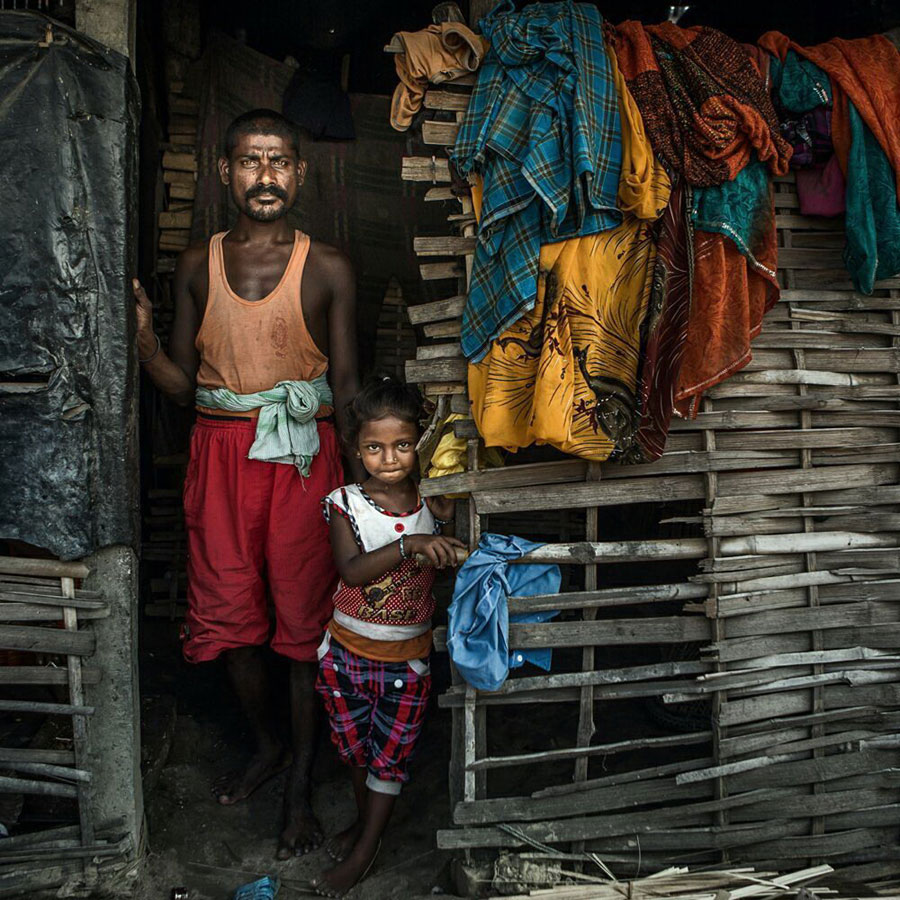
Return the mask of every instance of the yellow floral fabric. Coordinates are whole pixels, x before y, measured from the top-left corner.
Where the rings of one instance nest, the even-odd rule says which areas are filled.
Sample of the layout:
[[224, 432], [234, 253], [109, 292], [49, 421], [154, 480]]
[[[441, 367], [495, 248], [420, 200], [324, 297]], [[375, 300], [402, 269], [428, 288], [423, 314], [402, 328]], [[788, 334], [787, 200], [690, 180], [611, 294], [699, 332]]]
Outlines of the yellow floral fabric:
[[641, 326], [646, 316], [656, 251], [652, 222], [665, 210], [671, 188], [669, 178], [654, 156], [636, 105], [615, 63], [615, 55], [609, 53], [618, 90], [623, 131], [623, 159], [618, 201], [626, 216], [618, 228], [541, 247], [536, 307], [501, 334], [481, 361], [468, 367], [468, 384], [474, 420], [487, 445], [516, 450], [536, 442], [551, 444], [564, 452], [594, 461], [606, 460], [614, 451], [625, 452], [631, 447], [637, 422], [636, 398]]
[[513, 451], [536, 442], [548, 443], [569, 454], [600, 461], [608, 458], [615, 448], [628, 449], [636, 424], [635, 395], [640, 342], [640, 326], [646, 314], [650, 285], [647, 273], [656, 256], [651, 226], [632, 217], [612, 231], [546, 246], [542, 249], [536, 307], [498, 338], [484, 359], [468, 368], [468, 385], [474, 418], [487, 446], [500, 446]]

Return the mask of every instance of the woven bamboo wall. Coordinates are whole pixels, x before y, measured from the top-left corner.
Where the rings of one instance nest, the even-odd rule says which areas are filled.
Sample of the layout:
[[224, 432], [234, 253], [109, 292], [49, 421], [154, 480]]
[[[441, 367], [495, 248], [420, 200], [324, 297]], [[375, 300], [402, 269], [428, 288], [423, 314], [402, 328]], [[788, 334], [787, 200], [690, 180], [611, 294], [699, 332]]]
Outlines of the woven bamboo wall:
[[[675, 421], [664, 457], [649, 465], [590, 464], [576, 459], [480, 471], [477, 435], [471, 422], [457, 423], [457, 433], [469, 438], [469, 472], [422, 483], [422, 494], [468, 491], [468, 521], [461, 523], [472, 547], [483, 528], [535, 537], [540, 511], [572, 510], [585, 542], [548, 545], [538, 556], [564, 564], [564, 594], [540, 598], [511, 598], [509, 612], [558, 608], [562, 614], [551, 623], [510, 626], [511, 647], [555, 647], [554, 671], [519, 670], [498, 693], [484, 694], [456, 682], [440, 701], [453, 710], [453, 826], [439, 832], [440, 847], [597, 851], [610, 866], [628, 874], [678, 862], [749, 861], [785, 868], [825, 859], [864, 879], [899, 873], [900, 623], [900, 442], [900, 278], [880, 283], [872, 298], [854, 294], [841, 260], [842, 223], [800, 217], [790, 177], [776, 185], [782, 296], [753, 345], [753, 362], [708, 394], [696, 421]], [[423, 337], [406, 376], [455, 411], [466, 411], [465, 364], [456, 341], [473, 245], [471, 208], [463, 201], [448, 218], [454, 235], [416, 239], [423, 278], [448, 279], [448, 299], [409, 310]], [[425, 138], [436, 145], [452, 142], [465, 100], [463, 86], [428, 93]], [[425, 201], [452, 199], [445, 153], [404, 161], [404, 178], [429, 183]], [[694, 730], [672, 729], [637, 713], [649, 703], [674, 710], [693, 709]], [[622, 517], [633, 525], [628, 540], [620, 540]]]
[[[76, 878], [86, 890], [96, 884], [98, 865], [135, 852], [122, 822], [96, 822], [92, 799], [97, 772], [97, 748], [90, 743], [90, 722], [95, 713], [105, 716], [109, 711], [86, 704], [85, 686], [96, 685], [105, 673], [95, 665], [83, 662], [94, 653], [96, 642], [92, 621], [109, 615], [109, 604], [100, 594], [77, 586], [90, 570], [80, 562], [0, 556], [0, 646], [5, 658], [0, 666], [2, 737], [0, 749], [0, 793], [6, 802], [6, 812], [19, 807], [3, 824], [15, 833], [0, 841], [0, 896], [32, 896]], [[46, 804], [36, 809], [30, 807], [34, 799]], [[24, 808], [26, 821], [17, 821]], [[73, 824], [52, 824], [69, 819]]]

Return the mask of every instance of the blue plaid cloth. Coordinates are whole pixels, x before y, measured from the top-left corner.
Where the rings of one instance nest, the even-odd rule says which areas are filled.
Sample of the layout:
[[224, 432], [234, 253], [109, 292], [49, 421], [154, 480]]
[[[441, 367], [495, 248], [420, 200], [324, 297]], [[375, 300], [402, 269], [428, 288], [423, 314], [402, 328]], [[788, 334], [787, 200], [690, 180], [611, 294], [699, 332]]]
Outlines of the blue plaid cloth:
[[621, 164], [621, 143], [618, 101], [602, 33], [602, 17], [595, 6], [574, 2], [535, 3], [516, 13], [513, 0], [504, 0], [479, 24], [490, 44], [451, 157], [461, 174], [480, 173], [484, 181], [484, 193], [468, 300], [462, 323], [462, 350], [469, 359], [478, 361], [501, 332], [535, 305], [540, 246], [571, 237], [592, 234], [617, 226], [623, 219], [616, 203]]

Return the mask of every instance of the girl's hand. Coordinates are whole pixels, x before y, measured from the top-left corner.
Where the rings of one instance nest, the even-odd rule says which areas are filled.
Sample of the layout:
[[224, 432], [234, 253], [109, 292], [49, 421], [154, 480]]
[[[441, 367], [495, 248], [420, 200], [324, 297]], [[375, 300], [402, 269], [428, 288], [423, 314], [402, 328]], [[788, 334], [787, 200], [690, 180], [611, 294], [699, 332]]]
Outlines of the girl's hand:
[[459, 565], [457, 549], [465, 550], [465, 546], [462, 542], [455, 538], [438, 535], [412, 534], [404, 537], [404, 547], [408, 555], [420, 554], [426, 557], [435, 568], [442, 569], [448, 566], [453, 567]]
[[426, 504], [435, 518], [445, 521], [452, 521], [455, 511], [455, 501], [445, 496], [431, 496], [426, 498]]

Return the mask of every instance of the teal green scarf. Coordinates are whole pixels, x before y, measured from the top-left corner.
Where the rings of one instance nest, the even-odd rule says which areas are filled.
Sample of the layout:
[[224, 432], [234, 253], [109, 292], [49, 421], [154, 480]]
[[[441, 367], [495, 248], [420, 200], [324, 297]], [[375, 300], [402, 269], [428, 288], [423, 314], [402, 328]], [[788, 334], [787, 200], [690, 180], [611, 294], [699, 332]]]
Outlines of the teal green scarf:
[[295, 465], [302, 477], [307, 477], [313, 459], [319, 451], [319, 440], [315, 417], [321, 405], [331, 405], [333, 401], [331, 389], [324, 374], [310, 381], [284, 381], [267, 390], [249, 394], [238, 394], [226, 388], [209, 389], [198, 386], [195, 397], [197, 406], [234, 412], [244, 412], [260, 408], [254, 443], [249, 450], [248, 459]]

